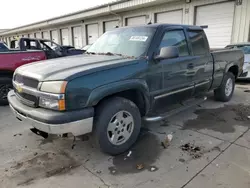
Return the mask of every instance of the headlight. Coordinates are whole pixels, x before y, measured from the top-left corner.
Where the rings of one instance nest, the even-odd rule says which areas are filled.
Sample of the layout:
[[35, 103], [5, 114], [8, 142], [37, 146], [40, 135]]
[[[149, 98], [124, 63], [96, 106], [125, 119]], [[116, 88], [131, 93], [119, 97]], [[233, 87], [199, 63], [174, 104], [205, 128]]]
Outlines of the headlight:
[[65, 101], [63, 100], [58, 100], [52, 99], [41, 97], [40, 96], [39, 102], [39, 106], [46, 108], [52, 109], [55, 110], [65, 110]]
[[48, 82], [43, 82], [41, 86], [40, 90], [46, 92], [58, 94], [65, 93], [65, 91], [67, 83], [66, 81], [52, 81]]
[[41, 91], [49, 93], [44, 95], [39, 98], [39, 106], [55, 110], [59, 110], [61, 111], [65, 110], [65, 101], [64, 96], [67, 83], [68, 82], [62, 81], [55, 81], [51, 82], [43, 82], [40, 88]]

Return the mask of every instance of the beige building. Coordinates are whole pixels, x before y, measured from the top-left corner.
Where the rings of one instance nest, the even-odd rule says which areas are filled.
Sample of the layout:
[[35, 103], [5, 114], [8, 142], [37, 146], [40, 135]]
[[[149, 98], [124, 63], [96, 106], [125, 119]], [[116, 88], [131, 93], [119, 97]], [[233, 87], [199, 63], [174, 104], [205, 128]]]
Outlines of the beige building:
[[56, 42], [65, 45], [71, 45], [80, 48], [87, 44], [91, 44], [101, 35], [106, 31], [114, 29], [116, 27], [145, 24], [150, 23], [165, 23], [186, 24], [203, 26], [207, 34], [211, 48], [215, 48], [224, 47], [230, 43], [241, 42], [245, 42], [249, 41], [250, 15], [250, 0], [121, 0], [118, 1], [66, 15], [12, 29], [6, 31], [0, 32], [0, 40], [3, 40], [9, 44], [12, 39], [18, 37], [42, 38], [51, 39]]

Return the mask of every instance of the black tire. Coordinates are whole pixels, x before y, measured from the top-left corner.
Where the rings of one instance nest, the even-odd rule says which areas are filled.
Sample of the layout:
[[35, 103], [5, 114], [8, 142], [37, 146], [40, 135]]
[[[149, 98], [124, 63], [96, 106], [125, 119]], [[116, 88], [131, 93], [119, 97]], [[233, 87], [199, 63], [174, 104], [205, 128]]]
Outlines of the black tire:
[[[221, 86], [215, 90], [214, 89], [214, 94], [215, 100], [225, 102], [231, 101], [230, 100], [232, 97], [234, 92], [235, 86], [235, 77], [231, 72], [227, 72], [224, 76]], [[226, 85], [229, 79], [233, 80], [232, 81], [232, 90], [229, 96], [228, 94], [227, 96], [226, 91]]]
[[[139, 110], [137, 106], [131, 101], [127, 99], [119, 97], [115, 97], [106, 100], [99, 105], [96, 110], [96, 115], [94, 121], [94, 132], [93, 130], [95, 143], [103, 152], [113, 155], [117, 155], [122, 153], [129, 149], [136, 141], [140, 132], [141, 126], [141, 115]], [[127, 141], [120, 145], [116, 145], [112, 143], [111, 142], [108, 137], [108, 131], [107, 133], [109, 123], [114, 116], [121, 111], [125, 111], [129, 112], [132, 117], [134, 122], [134, 127], [132, 132], [131, 130], [131, 134]]]
[[11, 90], [13, 88], [12, 83], [12, 78], [8, 78], [8, 77], [6, 78], [0, 78], [0, 105], [8, 105], [7, 95], [10, 89]]

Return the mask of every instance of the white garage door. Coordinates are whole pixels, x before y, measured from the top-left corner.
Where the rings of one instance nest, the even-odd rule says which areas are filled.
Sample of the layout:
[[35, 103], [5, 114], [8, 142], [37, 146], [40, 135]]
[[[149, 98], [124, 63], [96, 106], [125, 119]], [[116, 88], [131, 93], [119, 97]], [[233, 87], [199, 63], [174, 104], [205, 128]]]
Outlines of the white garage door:
[[49, 39], [50, 41], [50, 36], [48, 31], [44, 31], [43, 33], [42, 31], [42, 35], [43, 39]]
[[182, 24], [183, 12], [182, 10], [178, 10], [174, 11], [170, 11], [168, 12], [158, 13], [156, 15], [156, 22], [159, 23], [163, 23], [178, 24]]
[[53, 30], [55, 31], [51, 31], [51, 35], [52, 41], [58, 44], [59, 43], [59, 39], [57, 30]]
[[234, 6], [235, 2], [228, 2], [226, 3], [222, 3], [204, 6], [199, 7], [197, 8], [196, 19], [196, 25], [203, 26], [208, 26], [205, 30], [206, 33], [209, 41], [210, 47], [215, 48], [221, 48], [231, 43], [232, 30], [234, 14]]
[[87, 25], [87, 43], [89, 44], [93, 44], [98, 38], [98, 24], [90, 24], [92, 25]]
[[40, 33], [35, 33], [35, 37], [39, 39], [43, 38], [41, 37], [41, 33], [39, 32]]
[[61, 29], [62, 44], [63, 45], [69, 45], [69, 30], [67, 29]]
[[109, 31], [115, 29], [118, 25], [119, 27], [119, 23], [117, 19], [116, 21], [110, 21], [104, 22], [104, 32]]
[[33, 33], [31, 34], [29, 34], [29, 38], [35, 38]]
[[82, 36], [82, 32], [80, 31], [82, 31], [80, 26], [78, 27], [73, 27], [73, 43], [75, 48], [80, 49], [83, 47]]
[[144, 16], [139, 16], [137, 17], [127, 18], [126, 23], [127, 26], [142, 25], [146, 24], [146, 17]]

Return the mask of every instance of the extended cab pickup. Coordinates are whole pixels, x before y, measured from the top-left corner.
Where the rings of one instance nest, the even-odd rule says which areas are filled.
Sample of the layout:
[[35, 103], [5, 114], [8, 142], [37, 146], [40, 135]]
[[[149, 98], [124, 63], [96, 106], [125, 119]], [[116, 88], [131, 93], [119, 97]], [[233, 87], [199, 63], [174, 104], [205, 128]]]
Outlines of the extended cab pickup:
[[42, 51], [22, 51], [9, 49], [5, 51], [0, 51], [0, 105], [4, 104], [8, 104], [7, 96], [8, 92], [12, 89], [12, 77], [17, 67], [30, 63], [37, 61], [44, 60], [46, 59], [45, 53]]
[[119, 28], [104, 34], [88, 49], [86, 55], [49, 60], [45, 63], [40, 63], [22, 66], [16, 70], [13, 80], [14, 90], [9, 92], [8, 98], [11, 109], [17, 118], [22, 121], [28, 121], [39, 133], [58, 134], [71, 133], [75, 136], [93, 132], [97, 143], [103, 151], [112, 154], [118, 154], [127, 150], [136, 140], [139, 134], [143, 120], [148, 121], [160, 121], [176, 110], [176, 105], [181, 109], [190, 104], [192, 98], [204, 99], [206, 92], [214, 90], [215, 99], [226, 102], [230, 100], [234, 92], [235, 80], [242, 71], [244, 57], [241, 50], [227, 50], [211, 52], [205, 33], [201, 27], [195, 26], [160, 24], [142, 26]]

